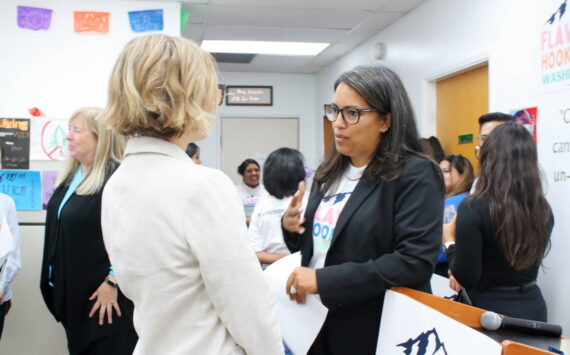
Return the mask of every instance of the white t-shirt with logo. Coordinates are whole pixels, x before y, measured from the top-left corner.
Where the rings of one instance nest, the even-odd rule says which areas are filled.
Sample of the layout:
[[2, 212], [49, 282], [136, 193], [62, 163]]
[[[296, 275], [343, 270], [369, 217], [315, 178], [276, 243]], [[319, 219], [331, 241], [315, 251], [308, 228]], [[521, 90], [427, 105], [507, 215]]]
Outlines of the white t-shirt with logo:
[[348, 168], [342, 176], [337, 184], [329, 189], [336, 192], [328, 192], [319, 205], [315, 213], [312, 232], [313, 240], [313, 255], [309, 264], [310, 268], [316, 269], [324, 267], [325, 260], [339, 216], [359, 181], [366, 167], [355, 167], [349, 164]]
[[[261, 251], [278, 254], [289, 254], [289, 251], [284, 241], [281, 223], [282, 216], [292, 200], [292, 196], [279, 199], [270, 195], [265, 195], [259, 199], [252, 214], [249, 229], [249, 234], [250, 246], [253, 252], [257, 252]], [[303, 209], [305, 208], [308, 197], [306, 193], [303, 200]]]
[[267, 195], [267, 193], [265, 189], [261, 183], [256, 187], [252, 188], [243, 183], [236, 185], [236, 190], [237, 190], [243, 206], [246, 217], [251, 217], [255, 206], [257, 202], [262, 196]]

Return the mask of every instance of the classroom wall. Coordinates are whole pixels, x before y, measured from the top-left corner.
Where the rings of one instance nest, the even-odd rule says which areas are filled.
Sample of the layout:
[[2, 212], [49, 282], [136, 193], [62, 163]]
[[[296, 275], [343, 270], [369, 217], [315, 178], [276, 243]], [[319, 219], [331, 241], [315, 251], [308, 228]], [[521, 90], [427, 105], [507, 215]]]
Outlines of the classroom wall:
[[242, 72], [221, 72], [219, 76], [219, 82], [228, 85], [248, 85], [273, 86], [273, 106], [226, 106], [225, 103], [219, 108], [217, 120], [208, 137], [201, 142], [197, 142], [201, 149], [201, 158], [204, 165], [217, 168], [221, 168], [220, 123], [220, 117], [239, 117], [284, 118], [299, 117], [299, 126], [300, 150], [304, 155], [308, 166], [315, 169], [321, 161], [322, 151], [322, 142], [315, 138], [322, 129], [322, 114], [316, 112], [314, 103], [317, 90], [315, 86], [315, 76], [307, 74], [250, 73]]
[[[541, 51], [548, 54], [549, 46], [566, 49], [570, 46], [570, 36], [565, 29], [570, 28], [570, 16], [567, 12], [562, 22], [557, 19], [553, 27], [545, 22], [564, 0], [482, 0], [478, 1], [456, 0], [432, 0], [425, 3], [367, 41], [347, 55], [328, 66], [316, 75], [316, 111], [331, 100], [333, 83], [339, 74], [357, 65], [377, 64], [388, 66], [400, 75], [408, 92], [415, 111], [421, 136], [435, 135], [435, 80], [455, 72], [488, 60], [489, 66], [489, 111], [510, 111], [518, 108], [538, 106], [538, 152], [548, 199], [553, 209], [556, 221], [552, 238], [552, 249], [546, 258], [538, 280], [549, 306], [549, 320], [563, 325], [566, 333], [570, 332], [570, 312], [563, 302], [570, 296], [570, 284], [566, 275], [567, 256], [570, 251], [570, 225], [567, 198], [570, 194], [570, 156], [568, 138], [570, 134], [570, 80], [555, 84], [544, 84], [541, 80]], [[384, 60], [374, 60], [372, 56], [373, 45], [379, 41], [385, 44], [386, 54]], [[570, 62], [559, 68], [567, 70], [565, 78], [570, 78]], [[550, 40], [542, 34], [552, 30]], [[559, 24], [563, 25], [559, 36], [556, 30]]]
[[[104, 106], [107, 98], [107, 83], [113, 65], [124, 45], [137, 35], [130, 29], [127, 11], [163, 9], [164, 33], [172, 35], [180, 35], [180, 4], [175, 2], [151, 1], [51, 1], [29, 0], [23, 1], [1, 0], [0, 5], [0, 48], [2, 52], [0, 59], [0, 117], [19, 118], [29, 118], [28, 108], [38, 107], [50, 118], [68, 118], [73, 111], [82, 106]], [[0, 354], [35, 354], [58, 355], [67, 353], [65, 334], [61, 325], [56, 323], [44, 304], [39, 291], [39, 278], [43, 247], [44, 226], [40, 225], [27, 225], [20, 228], [22, 248], [22, 270], [13, 283], [13, 307], [7, 317], [3, 335], [0, 344]], [[110, 33], [103, 35], [74, 33], [73, 11], [110, 11]], [[51, 28], [45, 31], [24, 30], [17, 26], [17, 5], [53, 9]], [[18, 211], [18, 217], [21, 223], [44, 223], [45, 211]], [[30, 161], [30, 170], [58, 170], [61, 163], [54, 161]], [[44, 118], [32, 118], [39, 121]]]

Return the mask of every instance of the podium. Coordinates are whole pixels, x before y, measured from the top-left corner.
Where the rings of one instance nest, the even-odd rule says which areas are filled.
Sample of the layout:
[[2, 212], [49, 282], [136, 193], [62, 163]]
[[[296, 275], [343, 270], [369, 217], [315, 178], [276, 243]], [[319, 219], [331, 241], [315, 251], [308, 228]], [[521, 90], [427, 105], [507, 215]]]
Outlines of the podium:
[[501, 355], [539, 355], [554, 354], [548, 350], [549, 345], [559, 350], [566, 339], [528, 335], [503, 331], [495, 332], [487, 331], [482, 328], [480, 321], [481, 316], [486, 310], [459, 303], [440, 297], [403, 287], [395, 287], [386, 292], [376, 354], [402, 354], [411, 355], [422, 354]]

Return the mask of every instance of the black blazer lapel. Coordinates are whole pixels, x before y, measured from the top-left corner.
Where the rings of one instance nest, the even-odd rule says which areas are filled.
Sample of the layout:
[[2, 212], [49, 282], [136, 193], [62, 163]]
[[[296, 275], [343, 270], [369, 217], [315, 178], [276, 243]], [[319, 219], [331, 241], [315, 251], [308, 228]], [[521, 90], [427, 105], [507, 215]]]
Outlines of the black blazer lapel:
[[369, 195], [378, 187], [379, 183], [370, 181], [365, 179], [361, 179], [358, 183], [343, 209], [336, 224], [334, 233], [331, 242], [330, 249], [334, 245], [335, 241], [338, 237], [349, 220], [354, 213]]

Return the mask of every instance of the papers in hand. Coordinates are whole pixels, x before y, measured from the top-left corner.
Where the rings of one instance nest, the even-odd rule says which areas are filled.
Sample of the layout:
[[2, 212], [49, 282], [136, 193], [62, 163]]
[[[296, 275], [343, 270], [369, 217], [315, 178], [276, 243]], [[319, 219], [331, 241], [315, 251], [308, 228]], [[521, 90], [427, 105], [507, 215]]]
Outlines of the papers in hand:
[[12, 251], [13, 245], [13, 241], [11, 232], [5, 216], [4, 215], [0, 222], [0, 267], [2, 267], [6, 261], [10, 252]]
[[277, 315], [285, 343], [295, 355], [306, 354], [317, 336], [325, 320], [328, 310], [321, 302], [317, 295], [307, 295], [305, 298], [305, 304], [299, 305], [295, 301], [291, 301], [286, 293], [286, 285], [288, 278], [295, 268], [301, 266], [301, 254], [298, 252], [284, 257], [267, 267], [264, 272], [267, 281], [277, 298]]

